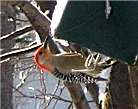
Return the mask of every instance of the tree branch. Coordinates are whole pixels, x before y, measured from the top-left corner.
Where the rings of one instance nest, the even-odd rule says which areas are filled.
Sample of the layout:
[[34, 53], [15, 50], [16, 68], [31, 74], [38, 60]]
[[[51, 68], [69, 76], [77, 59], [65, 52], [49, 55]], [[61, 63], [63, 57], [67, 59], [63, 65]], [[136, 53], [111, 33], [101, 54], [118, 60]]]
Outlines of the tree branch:
[[38, 33], [40, 36], [40, 38], [43, 42], [45, 38], [49, 33], [50, 31], [50, 25], [51, 21], [48, 17], [43, 15], [39, 10], [38, 12], [38, 9], [33, 6], [30, 2], [26, 1], [2, 1], [1, 4], [6, 5], [15, 6], [19, 6], [23, 12], [27, 17], [34, 28]]
[[0, 55], [1, 61], [7, 58], [8, 58], [19, 55], [25, 53], [30, 53], [30, 52], [35, 50], [36, 49], [42, 45], [33, 45], [33, 46], [25, 48], [18, 50], [13, 51], [5, 53]]
[[33, 30], [33, 27], [31, 26], [27, 26], [29, 27], [24, 27], [17, 30], [7, 35], [0, 37], [0, 41], [10, 40], [11, 39], [26, 33]]
[[98, 109], [99, 105], [99, 101], [98, 97], [99, 95], [98, 91], [99, 91], [98, 85], [94, 84], [96, 83], [92, 83], [90, 84], [86, 84], [86, 87], [94, 101], [95, 105], [97, 108]]
[[83, 91], [80, 85], [81, 84], [75, 84], [67, 82], [64, 82], [65, 85], [68, 89], [70, 93], [74, 103], [76, 107], [76, 109], [90, 109], [89, 105], [86, 99]]

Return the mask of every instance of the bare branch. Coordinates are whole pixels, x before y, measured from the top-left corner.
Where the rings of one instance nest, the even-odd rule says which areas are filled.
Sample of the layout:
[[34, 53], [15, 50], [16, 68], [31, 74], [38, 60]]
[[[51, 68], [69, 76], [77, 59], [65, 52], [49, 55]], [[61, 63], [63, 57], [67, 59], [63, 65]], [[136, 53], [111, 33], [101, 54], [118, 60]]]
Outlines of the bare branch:
[[[59, 87], [60, 81], [59, 79], [57, 83], [57, 84], [52, 94], [55, 95]], [[52, 101], [52, 97], [49, 102], [47, 104], [45, 108], [47, 108], [51, 102]]]
[[1, 42], [2, 41], [7, 40], [9, 40], [16, 37], [26, 33], [33, 30], [33, 27], [31, 26], [27, 26], [29, 27], [24, 27], [13, 32], [7, 35], [0, 37]]
[[[41, 95], [35, 95], [33, 96], [27, 95], [18, 90], [18, 92], [23, 96], [15, 96], [20, 98], [21, 97], [35, 98], [44, 99], [40, 96], [43, 96], [43, 94]], [[64, 98], [51, 94], [47, 94], [46, 96], [51, 96], [52, 98], [57, 100], [57, 99], [61, 101], [72, 103], [72, 101], [64, 99]]]
[[[50, 30], [50, 23], [51, 23], [49, 18], [38, 11], [39, 10], [35, 8], [30, 2], [26, 1], [2, 1], [1, 4], [4, 5], [19, 6], [24, 13], [26, 15], [30, 22], [33, 26], [33, 28], [37, 31], [40, 36], [40, 38], [43, 42], [45, 38], [48, 34]], [[25, 48], [23, 49], [10, 52], [0, 55], [0, 57], [2, 60], [8, 58], [12, 56], [18, 55], [22, 53], [26, 53], [31, 51], [29, 50], [33, 50], [38, 47], [40, 46], [31, 46], [33, 47]]]
[[[58, 96], [60, 97], [65, 87], [65, 85], [61, 90], [59, 95]], [[53, 107], [53, 109], [54, 109], [59, 99], [57, 99]]]
[[13, 51], [6, 53], [0, 55], [1, 60], [3, 60], [7, 58], [9, 58], [15, 56], [20, 55], [24, 53], [30, 53], [30, 52], [35, 50], [37, 48], [41, 46], [42, 45], [34, 45], [32, 46], [18, 50]]
[[50, 97], [54, 98], [58, 100], [61, 100], [65, 102], [71, 102], [69, 103], [73, 102], [69, 100], [65, 100], [65, 99], [58, 96], [54, 94], [47, 94], [47, 96], [52, 96]]
[[[73, 102], [71, 102], [67, 109], [71, 109], [71, 105], [72, 107], [73, 105]], [[73, 109], [73, 107], [72, 108]]]
[[4, 5], [19, 6], [23, 12], [29, 20], [31, 24], [32, 24], [34, 28], [38, 33], [40, 36], [40, 38], [43, 42], [45, 38], [49, 33], [50, 29], [50, 25], [51, 21], [48, 17], [43, 15], [42, 13], [38, 11], [39, 10], [35, 8], [30, 2], [26, 1], [3, 1], [0, 3]]
[[90, 109], [89, 105], [86, 99], [83, 91], [80, 85], [81, 84], [75, 84], [67, 82], [64, 82], [65, 85], [68, 89], [70, 93], [74, 103], [77, 109]]
[[30, 72], [33, 68], [32, 67], [27, 70], [29, 71], [26, 71], [21, 81], [16, 87], [17, 91], [20, 87], [22, 87], [25, 82], [29, 76]]
[[46, 88], [44, 75], [44, 71], [39, 69], [39, 71], [40, 77], [39, 75], [40, 79], [40, 84], [44, 95], [43, 99], [44, 97], [44, 104], [46, 101], [46, 97], [45, 99], [46, 92]]
[[[32, 17], [32, 19], [38, 23], [40, 24], [38, 25], [42, 25], [45, 29], [46, 30], [50, 31], [48, 30], [50, 30], [50, 26], [49, 28], [51, 20], [46, 16], [45, 16], [41, 13], [38, 11], [39, 10], [35, 8], [30, 2], [26, 1], [2, 1], [1, 4], [4, 5], [18, 6], [24, 11], [27, 13], [27, 17], [29, 13], [31, 15], [28, 17]], [[45, 25], [44, 23], [45, 21]]]
[[87, 89], [89, 92], [94, 101], [96, 107], [98, 108], [99, 106], [99, 101], [98, 103], [99, 99], [98, 101], [99, 92], [98, 94], [99, 89], [97, 85], [94, 83], [90, 83], [92, 84], [86, 84]]

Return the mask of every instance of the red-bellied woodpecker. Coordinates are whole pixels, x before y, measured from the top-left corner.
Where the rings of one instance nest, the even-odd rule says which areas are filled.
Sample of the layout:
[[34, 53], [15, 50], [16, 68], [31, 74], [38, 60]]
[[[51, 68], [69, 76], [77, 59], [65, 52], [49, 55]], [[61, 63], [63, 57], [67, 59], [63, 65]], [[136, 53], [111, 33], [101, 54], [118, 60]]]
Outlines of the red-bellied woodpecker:
[[[48, 36], [42, 46], [36, 50], [34, 57], [34, 59], [37, 65], [42, 69], [46, 70], [54, 75], [59, 78], [63, 80], [68, 81], [74, 83], [92, 83], [98, 80], [99, 81], [106, 81], [106, 79], [99, 77], [98, 74], [102, 70], [108, 67], [117, 62], [110, 58], [106, 61], [100, 61], [101, 59], [100, 55], [84, 47], [77, 45], [78, 44], [68, 42], [64, 40], [56, 39], [55, 40], [50, 36]], [[67, 44], [65, 46], [63, 43], [63, 42]]]

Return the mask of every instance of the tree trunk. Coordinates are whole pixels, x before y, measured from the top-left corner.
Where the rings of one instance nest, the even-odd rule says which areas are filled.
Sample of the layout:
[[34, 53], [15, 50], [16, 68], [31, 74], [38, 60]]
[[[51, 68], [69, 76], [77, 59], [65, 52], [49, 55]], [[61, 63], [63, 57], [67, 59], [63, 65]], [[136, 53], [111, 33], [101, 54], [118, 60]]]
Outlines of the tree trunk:
[[[12, 87], [13, 79], [12, 74], [14, 70], [14, 66], [11, 61], [7, 61], [1, 64], [1, 109], [13, 109], [12, 98], [13, 100], [12, 90], [13, 92], [11, 85]], [[12, 18], [10, 21], [9, 16], [14, 16], [15, 18], [15, 14], [14, 12], [10, 7], [6, 6], [3, 6], [2, 4], [1, 9], [1, 36], [6, 35], [10, 33], [15, 30], [15, 22]], [[1, 44], [1, 49], [11, 49], [14, 45], [14, 41], [12, 40], [8, 40], [2, 43]]]
[[129, 74], [128, 70], [128, 66], [124, 64], [120, 63], [116, 64], [113, 68], [113, 69], [111, 73], [111, 79], [110, 88], [111, 96], [111, 100], [107, 99], [109, 100], [108, 102], [112, 105], [108, 105], [108, 108], [105, 109], [112, 109], [111, 107], [113, 107], [113, 109], [131, 109], [135, 109], [133, 105], [133, 101], [131, 89], [130, 82]]

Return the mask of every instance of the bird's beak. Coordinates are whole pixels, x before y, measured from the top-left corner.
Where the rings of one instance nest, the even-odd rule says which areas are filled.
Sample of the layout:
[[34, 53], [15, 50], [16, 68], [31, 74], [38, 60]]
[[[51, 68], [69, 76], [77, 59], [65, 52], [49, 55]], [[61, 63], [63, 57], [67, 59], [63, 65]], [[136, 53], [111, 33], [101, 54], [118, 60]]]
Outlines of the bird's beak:
[[51, 36], [48, 35], [45, 40], [43, 44], [44, 44], [44, 49], [48, 47], [48, 43]]
[[53, 40], [51, 36], [49, 35], [48, 35], [45, 40], [43, 44], [44, 44], [44, 49], [49, 49], [52, 54], [55, 54], [60, 53], [60, 52], [56, 44]]

